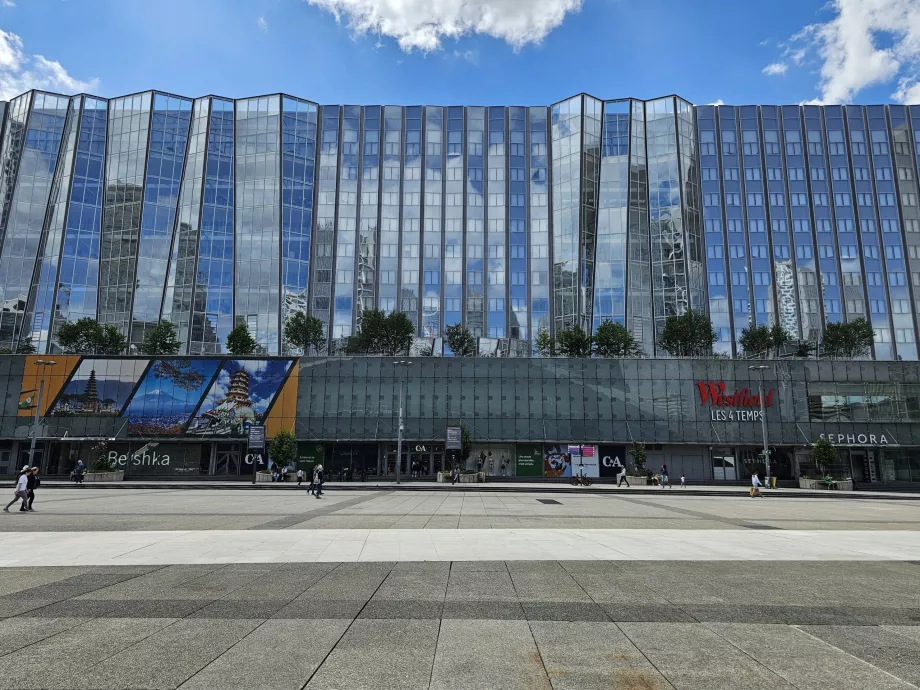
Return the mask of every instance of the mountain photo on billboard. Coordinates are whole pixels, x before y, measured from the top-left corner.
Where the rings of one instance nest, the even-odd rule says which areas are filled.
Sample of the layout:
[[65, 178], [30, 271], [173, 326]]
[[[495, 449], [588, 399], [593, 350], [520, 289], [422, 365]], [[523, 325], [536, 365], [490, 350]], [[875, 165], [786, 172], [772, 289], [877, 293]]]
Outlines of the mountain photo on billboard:
[[293, 360], [289, 359], [226, 360], [194, 419], [188, 426], [188, 434], [243, 437], [251, 424], [262, 424], [266, 413], [289, 373]]
[[196, 359], [171, 358], [155, 360], [141, 382], [126, 409], [123, 416], [128, 418], [128, 434], [138, 436], [180, 435], [217, 370], [219, 362], [213, 359], [200, 360]]
[[84, 359], [80, 363], [76, 371], [50, 408], [49, 416], [117, 416], [146, 368], [150, 360]]

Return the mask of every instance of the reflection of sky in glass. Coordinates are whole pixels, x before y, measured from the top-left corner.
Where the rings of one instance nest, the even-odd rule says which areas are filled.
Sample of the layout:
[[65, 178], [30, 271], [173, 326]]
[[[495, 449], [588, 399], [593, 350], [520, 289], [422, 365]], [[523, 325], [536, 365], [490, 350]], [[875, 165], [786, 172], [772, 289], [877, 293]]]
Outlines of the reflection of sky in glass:
[[[98, 406], [93, 406], [94, 401], [100, 403], [108, 412], [118, 414], [150, 360], [99, 360], [91, 359], [82, 361], [73, 377], [61, 393], [51, 410], [50, 415], [73, 414], [82, 413], [87, 414], [101, 411]], [[96, 394], [93, 400], [87, 399], [90, 376], [94, 371]]]
[[252, 410], [259, 416], [263, 415], [272, 401], [284, 380], [292, 360], [226, 360], [206, 398], [200, 409], [200, 413], [213, 409], [228, 396], [232, 375], [241, 370], [249, 374], [250, 387], [249, 398], [253, 403]]
[[123, 416], [134, 419], [156, 417], [170, 415], [181, 415], [187, 417], [193, 412], [205, 389], [211, 380], [218, 366], [218, 360], [203, 360], [163, 359], [155, 362], [138, 388]]

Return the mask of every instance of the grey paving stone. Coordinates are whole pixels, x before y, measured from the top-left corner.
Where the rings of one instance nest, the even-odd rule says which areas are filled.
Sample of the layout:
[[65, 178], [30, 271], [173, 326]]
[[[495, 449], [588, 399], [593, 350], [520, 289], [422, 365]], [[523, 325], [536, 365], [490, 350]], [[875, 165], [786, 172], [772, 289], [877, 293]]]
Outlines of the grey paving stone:
[[[4, 618], [16, 616], [32, 611], [37, 611], [56, 603], [58, 599], [42, 599], [25, 597], [14, 594], [0, 597], [0, 617]], [[84, 614], [68, 613], [61, 613], [51, 617], [79, 617]]]
[[533, 621], [608, 621], [609, 619], [603, 608], [596, 604], [578, 601], [570, 602], [555, 601], [551, 602], [537, 601], [522, 601], [521, 604], [527, 619]]
[[377, 690], [383, 688], [390, 690], [427, 690], [438, 639], [439, 620], [358, 620], [354, 622], [307, 685], [308, 690], [337, 690], [345, 687], [351, 690]]
[[[95, 665], [174, 623], [174, 619], [110, 619], [93, 620], [65, 631], [53, 637], [47, 638], [15, 654], [0, 658], [0, 688], [31, 688], [72, 690], [82, 686], [80, 678]], [[28, 673], [21, 673], [25, 661], [28, 661]]]
[[545, 622], [531, 621], [530, 627], [554, 690], [608, 690], [612, 688], [633, 688], [645, 690], [661, 690], [672, 687], [637, 648], [632, 644], [615, 624], [590, 622]]
[[526, 616], [520, 603], [515, 601], [444, 601], [442, 617], [446, 619], [470, 619], [493, 620], [526, 620]]
[[156, 570], [110, 586], [84, 594], [80, 598], [89, 599], [135, 600], [141, 599], [168, 596], [170, 592], [175, 592], [185, 583], [209, 575], [216, 577], [216, 574], [227, 566], [203, 565], [170, 565]]
[[500, 620], [442, 620], [430, 686], [432, 690], [548, 690], [552, 687], [543, 667], [543, 662], [526, 621]]
[[92, 568], [84, 566], [58, 566], [60, 567], [36, 568], [31, 567], [23, 568], [19, 567], [3, 568], [3, 577], [0, 581], [0, 600], [6, 595], [12, 594], [41, 585], [60, 581], [78, 575], [91, 572]]
[[87, 600], [75, 598], [50, 604], [39, 609], [28, 611], [25, 615], [29, 617], [48, 617], [52, 618], [70, 616], [89, 617], [142, 618], [183, 618], [213, 602], [204, 599], [156, 600]]
[[267, 599], [258, 593], [250, 593], [250, 599], [246, 600], [236, 599], [221, 599], [212, 602], [190, 614], [189, 618], [196, 618], [265, 619], [270, 618], [288, 604], [289, 600]]
[[479, 571], [459, 572], [452, 570], [450, 576], [445, 601], [517, 601], [518, 597], [507, 569], [500, 571]]
[[755, 604], [746, 605], [716, 605], [698, 606], [686, 605], [679, 607], [695, 619], [704, 622], [748, 623], [803, 625], [859, 625], [908, 624], [915, 620], [920, 612], [916, 609], [851, 606], [818, 606], [784, 605], [766, 606]]
[[346, 600], [315, 598], [307, 598], [299, 597], [284, 606], [273, 614], [271, 618], [282, 619], [354, 619], [360, 612], [367, 602], [363, 600], [350, 599]]
[[918, 632], [916, 640], [889, 629], [877, 626], [810, 626], [801, 628], [806, 632], [895, 676], [920, 687], [920, 628], [914, 628]]
[[47, 618], [8, 618], [0, 621], [0, 655], [9, 654], [86, 622], [89, 618], [79, 617]]
[[180, 686], [184, 690], [205, 690], [239, 688], [258, 688], [262, 690], [300, 690], [349, 626], [349, 620], [268, 620]]
[[674, 687], [689, 690], [778, 690], [796, 690], [795, 686], [787, 682], [782, 678], [730, 644], [702, 624], [668, 623], [617, 623], [627, 637]]
[[384, 600], [379, 600], [375, 598], [368, 602], [360, 612], [358, 619], [432, 619], [437, 620], [441, 618], [443, 613], [443, 602], [439, 601]]
[[117, 690], [128, 688], [135, 690], [169, 688], [177, 687], [236, 644], [259, 625], [255, 620], [197, 620], [185, 619], [158, 631], [130, 647], [83, 671], [73, 673], [71, 682], [74, 689]]
[[869, 688], [876, 690], [906, 690], [912, 686], [867, 663], [795, 627], [778, 625], [711, 624], [708, 626], [719, 635], [796, 687], [823, 690], [832, 679], [833, 687], [842, 690], [862, 690]]
[[452, 576], [455, 574], [477, 572], [507, 572], [507, 567], [503, 561], [456, 561], [451, 564], [451, 572]]
[[600, 605], [610, 620], [616, 622], [667, 622], [676, 623], [680, 622], [687, 623], [698, 622], [691, 615], [676, 606], [670, 605], [646, 604], [627, 604], [619, 603], [613, 604], [605, 603]]

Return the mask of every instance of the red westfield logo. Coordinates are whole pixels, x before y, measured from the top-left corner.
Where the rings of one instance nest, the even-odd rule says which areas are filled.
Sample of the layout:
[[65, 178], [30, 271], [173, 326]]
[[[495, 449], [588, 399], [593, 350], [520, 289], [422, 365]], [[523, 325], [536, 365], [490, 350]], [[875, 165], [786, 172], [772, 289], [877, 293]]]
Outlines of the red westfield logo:
[[[715, 382], [711, 381], [707, 382], [701, 381], [697, 383], [700, 396], [700, 403], [703, 407], [708, 404], [715, 407], [760, 408], [760, 396], [748, 388], [744, 388], [739, 391], [731, 392], [726, 392], [726, 383], [722, 381]], [[771, 389], [764, 396], [764, 408], [772, 407], [775, 390]]]

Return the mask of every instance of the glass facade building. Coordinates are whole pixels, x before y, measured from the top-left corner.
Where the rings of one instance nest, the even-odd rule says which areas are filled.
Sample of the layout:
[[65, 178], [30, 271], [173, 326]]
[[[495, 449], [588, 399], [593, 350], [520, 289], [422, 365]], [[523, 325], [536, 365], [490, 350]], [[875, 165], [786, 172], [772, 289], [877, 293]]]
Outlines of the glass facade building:
[[291, 312], [308, 312], [323, 321], [331, 352], [359, 327], [364, 310], [404, 311], [416, 327], [415, 353], [450, 355], [443, 338], [446, 327], [462, 323], [477, 339], [481, 355], [530, 356], [539, 332], [618, 321], [632, 331], [648, 356], [657, 355], [656, 335], [668, 317], [692, 309], [709, 313], [718, 336], [717, 353], [735, 356], [741, 330], [753, 324], [782, 326], [797, 339], [815, 341], [826, 323], [868, 318], [875, 335], [872, 359], [917, 360], [920, 277], [920, 106], [696, 106], [678, 97], [600, 100], [584, 93], [547, 106], [381, 106], [323, 105], [281, 94], [234, 100], [212, 96], [193, 99], [152, 91], [106, 100], [87, 95], [67, 96], [34, 91], [0, 105], [0, 346], [13, 348], [28, 339], [40, 353], [60, 352], [55, 338], [61, 324], [88, 316], [116, 326], [135, 348], [158, 319], [175, 322], [184, 355], [222, 354], [228, 331], [244, 322], [268, 355], [302, 355], [284, 341], [283, 325]]

